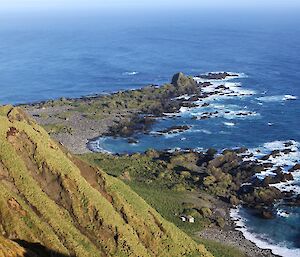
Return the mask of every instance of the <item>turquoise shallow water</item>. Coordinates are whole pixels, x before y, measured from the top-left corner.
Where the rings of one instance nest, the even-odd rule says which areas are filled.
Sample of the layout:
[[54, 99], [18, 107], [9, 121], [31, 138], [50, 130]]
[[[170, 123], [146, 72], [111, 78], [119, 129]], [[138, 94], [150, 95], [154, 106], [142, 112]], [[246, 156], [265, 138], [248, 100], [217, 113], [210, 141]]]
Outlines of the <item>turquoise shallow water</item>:
[[[265, 143], [290, 140], [300, 143], [300, 100], [286, 100], [286, 95], [300, 98], [300, 19], [297, 12], [281, 13], [266, 13], [210, 10], [203, 12], [197, 10], [130, 12], [115, 11], [106, 12], [96, 11], [92, 13], [21, 14], [15, 15], [2, 14], [0, 20], [0, 103], [20, 103], [36, 101], [65, 96], [74, 97], [140, 87], [149, 83], [158, 84], [169, 82], [173, 74], [179, 71], [192, 75], [210, 71], [230, 71], [246, 74], [241, 78], [230, 81], [226, 83], [240, 83], [240, 89], [251, 91], [251, 95], [236, 97], [218, 98], [211, 101], [206, 111], [218, 110], [222, 113], [217, 117], [206, 120], [192, 120], [192, 116], [201, 116], [202, 109], [189, 110], [174, 118], [161, 120], [155, 124], [150, 135], [137, 135], [138, 143], [134, 145], [128, 144], [126, 140], [108, 138], [98, 140], [97, 148], [115, 152], [129, 152], [144, 151], [149, 148], [163, 149], [184, 148], [203, 148], [214, 147], [218, 149], [245, 146], [250, 148], [263, 147]], [[287, 217], [279, 216], [271, 222], [263, 222], [246, 211], [240, 213], [252, 235], [266, 235], [262, 239], [269, 238], [271, 247], [290, 248], [299, 248], [299, 209], [292, 209]], [[186, 124], [193, 126], [190, 130], [180, 134], [157, 136], [155, 132], [171, 126]], [[248, 111], [253, 114], [242, 118], [234, 114], [243, 111]], [[291, 252], [283, 251], [283, 255], [292, 257]], [[221, 114], [226, 110], [229, 114]]]

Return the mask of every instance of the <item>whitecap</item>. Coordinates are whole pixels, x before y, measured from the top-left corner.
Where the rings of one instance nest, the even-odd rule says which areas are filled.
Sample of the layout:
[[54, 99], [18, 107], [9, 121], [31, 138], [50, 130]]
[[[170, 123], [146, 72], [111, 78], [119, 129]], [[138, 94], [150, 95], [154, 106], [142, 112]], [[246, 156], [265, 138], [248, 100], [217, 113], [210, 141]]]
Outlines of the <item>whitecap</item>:
[[299, 184], [300, 180], [300, 171], [294, 171], [292, 173], [294, 180], [285, 182], [281, 182], [276, 184], [271, 185], [282, 191], [293, 191], [297, 194], [300, 194], [300, 188]]
[[288, 218], [290, 216], [289, 213], [285, 212], [284, 210], [278, 209], [277, 211], [277, 215], [284, 218]]
[[[194, 108], [190, 110], [189, 111], [190, 115], [198, 117], [196, 118], [200, 120], [205, 116], [207, 118], [216, 118], [220, 117], [224, 118], [228, 120], [238, 119], [259, 118], [260, 114], [254, 111], [248, 110], [244, 110], [248, 108], [247, 107], [243, 109], [238, 109], [241, 107], [237, 105], [233, 105], [227, 104], [229, 105], [219, 104], [210, 104], [210, 105], [207, 109], [203, 110], [203, 108]], [[188, 110], [189, 109], [185, 109], [182, 111], [187, 112]]]
[[233, 119], [245, 119], [251, 117], [258, 117], [261, 115], [258, 113], [253, 111], [249, 111], [240, 110], [236, 111], [230, 111], [227, 113], [223, 112], [221, 116], [225, 118], [226, 119], [232, 120]]
[[164, 136], [164, 137], [168, 139], [169, 138], [171, 138], [176, 137], [180, 134], [182, 133], [166, 133], [162, 135]]
[[241, 88], [241, 83], [237, 83], [227, 82], [225, 83], [225, 87], [227, 87], [234, 92], [229, 94], [229, 95], [234, 94], [238, 94], [240, 96], [250, 96], [256, 94], [256, 91], [248, 89], [245, 89]]
[[235, 126], [235, 123], [229, 122], [223, 122], [223, 124], [230, 127]]
[[226, 135], [232, 134], [230, 132], [224, 131], [219, 131], [219, 134]]
[[187, 107], [182, 107], [178, 110], [182, 113], [185, 113], [189, 111], [191, 109]]
[[175, 148], [168, 149], [167, 152], [172, 153], [177, 151], [181, 151], [182, 149], [179, 147], [173, 147]]
[[[261, 172], [256, 174], [256, 178], [263, 179], [267, 176], [274, 176], [277, 168], [281, 168], [285, 172], [289, 172], [290, 167], [291, 168], [300, 161], [300, 144], [297, 142], [292, 140], [286, 141], [276, 141], [268, 142], [257, 148], [250, 149], [244, 153], [240, 154], [243, 158], [244, 161], [256, 161], [261, 164], [268, 163], [272, 163], [272, 167], [266, 168]], [[292, 174], [295, 180], [273, 184], [271, 185], [277, 188], [282, 191], [294, 191], [300, 193], [300, 188], [299, 184], [300, 178], [300, 171], [293, 171]], [[280, 151], [274, 155], [269, 155], [267, 160], [260, 159], [267, 155], [276, 150]]]
[[180, 99], [188, 100], [193, 96], [195, 95], [191, 95], [185, 94], [174, 98], [172, 99], [176, 100], [182, 100]]
[[284, 95], [284, 100], [295, 100], [299, 98], [297, 96], [289, 95]]
[[98, 139], [91, 141], [88, 142], [88, 148], [93, 152], [105, 153], [109, 154], [113, 154], [113, 152], [106, 150], [102, 147], [102, 145], [105, 139], [103, 138], [98, 138]]
[[265, 96], [256, 98], [257, 100], [265, 102], [281, 102], [289, 100], [294, 100], [298, 99], [298, 97], [293, 95], [275, 95], [273, 96]]
[[[285, 141], [276, 140], [274, 141], [265, 143], [263, 146], [265, 148], [269, 150], [280, 150], [289, 148], [293, 150], [297, 150], [300, 146], [299, 142], [297, 142], [293, 140], [289, 140]], [[286, 145], [288, 144], [289, 146]]]
[[128, 71], [121, 74], [128, 76], [133, 76], [139, 74], [139, 72], [135, 71]]
[[189, 131], [187, 132], [192, 132], [193, 133], [194, 132], [199, 133], [210, 134], [208, 135], [212, 134], [212, 132], [208, 130], [204, 129], [192, 129]]

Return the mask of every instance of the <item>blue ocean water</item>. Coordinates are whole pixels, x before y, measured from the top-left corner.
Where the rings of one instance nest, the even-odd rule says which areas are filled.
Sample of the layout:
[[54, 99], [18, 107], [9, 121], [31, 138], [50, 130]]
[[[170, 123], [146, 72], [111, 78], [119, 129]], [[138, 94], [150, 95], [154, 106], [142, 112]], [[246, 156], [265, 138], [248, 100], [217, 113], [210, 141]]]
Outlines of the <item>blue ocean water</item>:
[[[176, 10], [123, 12], [119, 10], [109, 11], [96, 11], [88, 13], [63, 13], [3, 14], [0, 18], [0, 104], [9, 103], [17, 104], [61, 97], [78, 97], [86, 95], [141, 87], [148, 84], [158, 84], [169, 82], [173, 74], [179, 71], [195, 76], [203, 72], [216, 71], [229, 71], [246, 74], [242, 77], [226, 83], [240, 83], [241, 90], [249, 90], [254, 93], [247, 96], [220, 98], [213, 100], [207, 110], [226, 110], [232, 113], [250, 111], [253, 115], [242, 117], [224, 114], [212, 119], [202, 120], [190, 119], [194, 116], [199, 116], [203, 110], [199, 109], [189, 110], [174, 118], [161, 120], [153, 126], [153, 132], [175, 125], [187, 124], [192, 126], [191, 130], [173, 136], [137, 135], [138, 144], [128, 144], [126, 140], [107, 138], [98, 140], [98, 146], [112, 152], [127, 152], [144, 151], [150, 148], [163, 149], [178, 148], [204, 148], [213, 147], [220, 149], [241, 146], [253, 148], [272, 142], [292, 140], [300, 143], [300, 99], [300, 62], [300, 17], [296, 11], [277, 12], [202, 10]], [[282, 245], [279, 247], [299, 248], [299, 229], [300, 220], [299, 209], [290, 211], [293, 215], [286, 217], [279, 217], [270, 223], [262, 223], [248, 213], [242, 214], [246, 224], [253, 234], [264, 234], [273, 239], [273, 245]], [[296, 226], [296, 231], [285, 230], [285, 226]]]

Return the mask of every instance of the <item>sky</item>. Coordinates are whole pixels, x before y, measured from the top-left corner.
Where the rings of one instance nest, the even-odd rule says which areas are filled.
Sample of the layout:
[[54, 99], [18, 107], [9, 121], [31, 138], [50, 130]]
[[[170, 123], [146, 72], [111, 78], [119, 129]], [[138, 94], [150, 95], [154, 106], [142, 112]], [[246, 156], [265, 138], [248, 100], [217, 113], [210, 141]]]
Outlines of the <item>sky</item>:
[[300, 7], [300, 0], [183, 0], [113, 0], [0, 0], [0, 10], [10, 9], [15, 10], [46, 9], [50, 8], [59, 9], [94, 8], [123, 8], [130, 7], [145, 8], [172, 7], [176, 7], [215, 8], [258, 8], [256, 9], [265, 8], [291, 8]]

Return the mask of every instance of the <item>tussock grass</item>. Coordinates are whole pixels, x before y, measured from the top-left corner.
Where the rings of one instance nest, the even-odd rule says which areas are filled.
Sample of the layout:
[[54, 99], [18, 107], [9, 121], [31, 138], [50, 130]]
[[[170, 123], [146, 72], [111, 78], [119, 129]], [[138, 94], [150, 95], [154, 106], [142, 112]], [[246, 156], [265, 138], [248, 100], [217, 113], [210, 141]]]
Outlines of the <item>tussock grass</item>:
[[0, 220], [0, 232], [12, 237], [32, 242], [38, 242], [53, 250], [67, 254], [73, 254], [77, 256], [172, 256], [212, 256], [202, 245], [197, 243], [172, 223], [167, 221], [152, 207], [127, 185], [118, 179], [110, 176], [98, 169], [86, 165], [62, 149], [59, 145], [52, 141], [46, 131], [24, 115], [19, 109], [11, 109], [11, 107], [0, 108], [0, 175], [0, 215], [4, 215]]

